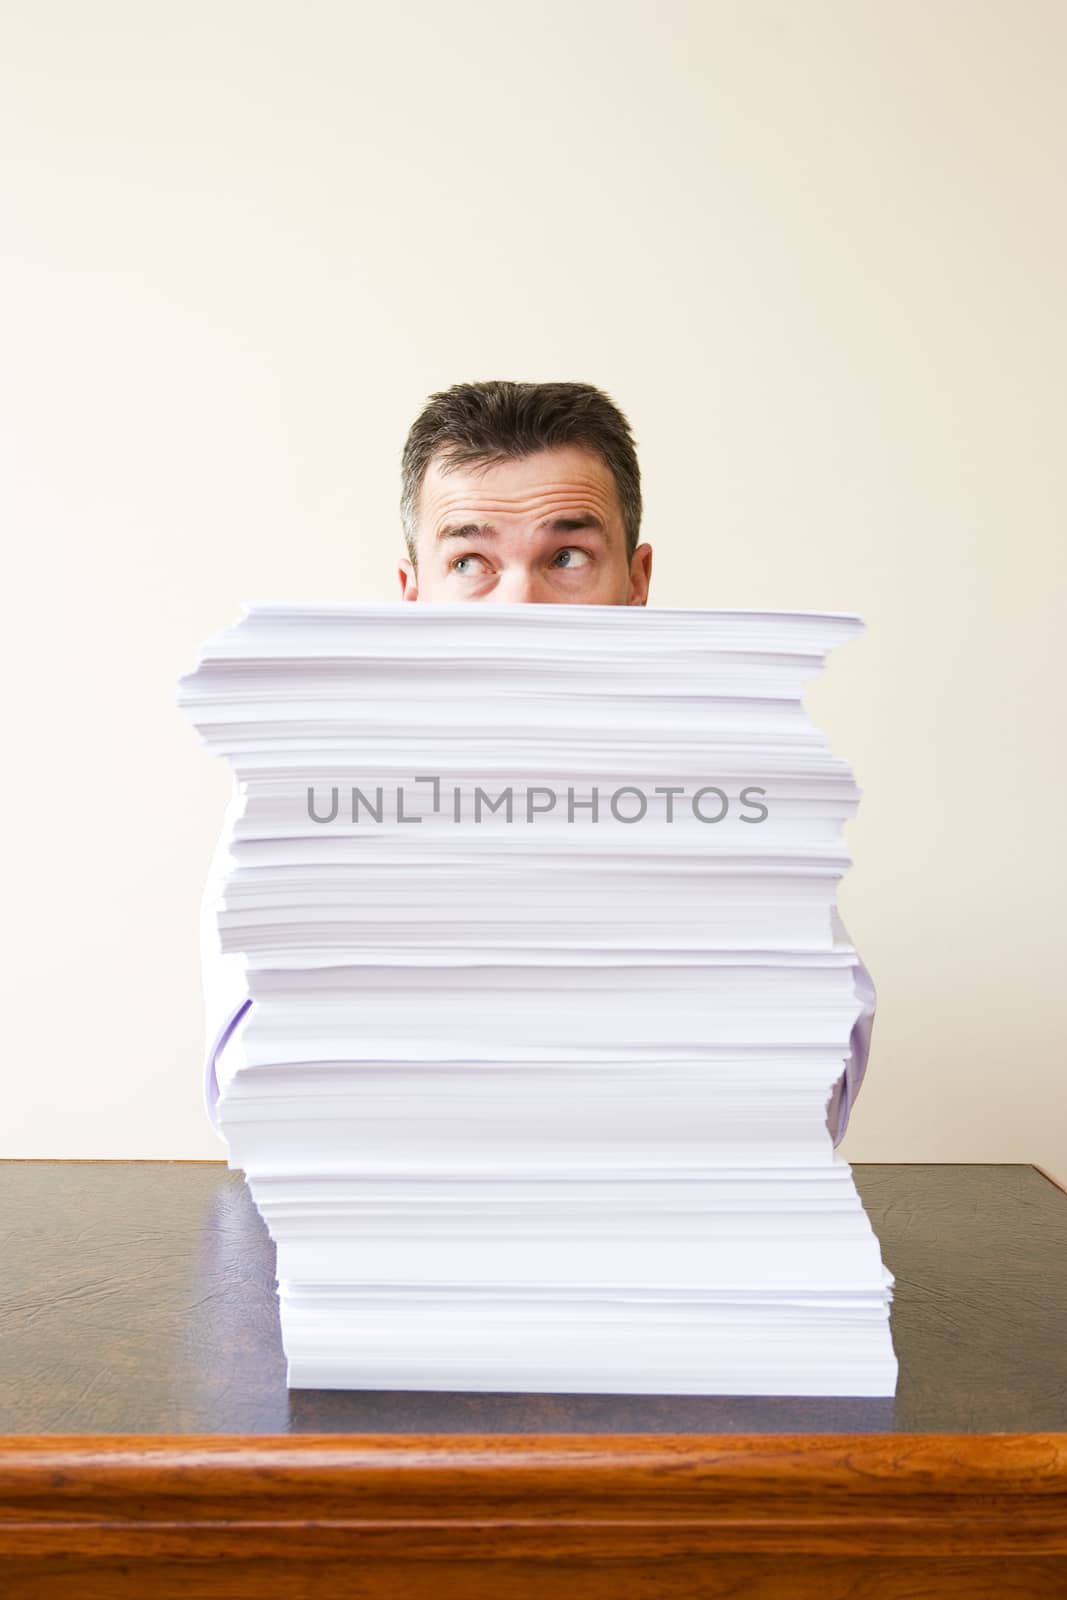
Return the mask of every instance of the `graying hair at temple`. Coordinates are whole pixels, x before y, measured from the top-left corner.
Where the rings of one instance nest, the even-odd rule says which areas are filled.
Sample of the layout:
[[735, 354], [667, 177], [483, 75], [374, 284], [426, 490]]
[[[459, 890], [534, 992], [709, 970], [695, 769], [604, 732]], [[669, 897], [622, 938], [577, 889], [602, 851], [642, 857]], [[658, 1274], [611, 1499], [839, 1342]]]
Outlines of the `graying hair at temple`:
[[432, 395], [408, 434], [402, 457], [401, 519], [409, 557], [415, 564], [418, 499], [429, 462], [439, 454], [444, 469], [520, 459], [540, 451], [574, 444], [599, 455], [613, 474], [623, 518], [629, 559], [638, 543], [642, 511], [640, 475], [633, 436], [628, 420], [607, 394], [592, 385], [572, 382], [531, 383], [498, 380], [459, 384]]

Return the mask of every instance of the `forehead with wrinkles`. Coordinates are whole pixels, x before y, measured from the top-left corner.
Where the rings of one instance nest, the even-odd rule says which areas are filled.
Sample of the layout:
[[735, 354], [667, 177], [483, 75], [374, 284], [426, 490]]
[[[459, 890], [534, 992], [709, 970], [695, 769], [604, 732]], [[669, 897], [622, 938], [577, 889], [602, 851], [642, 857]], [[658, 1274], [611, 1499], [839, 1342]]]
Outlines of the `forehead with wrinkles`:
[[622, 517], [613, 476], [599, 455], [570, 446], [513, 460], [448, 468], [440, 456], [430, 460], [419, 499], [419, 529], [435, 539], [445, 527], [465, 522], [489, 523], [514, 519], [536, 524], [561, 519], [588, 517], [601, 524], [607, 539], [622, 535]]

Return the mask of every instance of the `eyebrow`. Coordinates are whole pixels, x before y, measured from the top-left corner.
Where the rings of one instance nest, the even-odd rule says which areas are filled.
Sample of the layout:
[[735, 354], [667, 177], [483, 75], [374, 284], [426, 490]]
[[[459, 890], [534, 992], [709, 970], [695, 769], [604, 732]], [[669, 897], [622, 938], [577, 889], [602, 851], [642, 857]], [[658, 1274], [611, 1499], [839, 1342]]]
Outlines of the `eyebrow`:
[[[550, 518], [537, 526], [542, 529], [558, 533], [570, 533], [586, 530], [604, 534], [606, 530], [601, 519], [592, 513], [583, 513], [576, 515]], [[490, 539], [497, 536], [497, 529], [488, 524], [465, 523], [445, 525], [436, 535], [436, 542], [452, 539], [474, 540], [480, 538]]]
[[543, 526], [555, 532], [575, 532], [585, 530], [603, 533], [606, 531], [602, 520], [593, 513], [581, 513], [570, 517], [558, 517], [548, 520]]
[[436, 543], [449, 539], [476, 539], [480, 537], [491, 538], [496, 536], [497, 530], [489, 525], [482, 525], [471, 523], [446, 525], [436, 534]]

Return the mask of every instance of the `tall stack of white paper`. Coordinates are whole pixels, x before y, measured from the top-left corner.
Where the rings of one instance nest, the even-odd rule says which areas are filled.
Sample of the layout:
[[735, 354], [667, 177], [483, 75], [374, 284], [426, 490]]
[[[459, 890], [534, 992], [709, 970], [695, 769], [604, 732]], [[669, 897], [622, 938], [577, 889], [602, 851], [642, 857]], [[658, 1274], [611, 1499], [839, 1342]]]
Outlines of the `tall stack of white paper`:
[[283, 1337], [292, 1387], [594, 1392], [889, 1395], [895, 1386], [887, 1272], [846, 1163], [834, 1154], [825, 1112], [858, 1012], [852, 948], [834, 937], [836, 887], [848, 863], [841, 830], [859, 799], [851, 771], [808, 720], [800, 696], [830, 648], [861, 631], [854, 616], [557, 605], [393, 604], [255, 607], [207, 645], [180, 698], [209, 747], [230, 760], [241, 795], [217, 917], [223, 949], [244, 959], [252, 1011], [223, 1058], [219, 1124], [276, 1243]]

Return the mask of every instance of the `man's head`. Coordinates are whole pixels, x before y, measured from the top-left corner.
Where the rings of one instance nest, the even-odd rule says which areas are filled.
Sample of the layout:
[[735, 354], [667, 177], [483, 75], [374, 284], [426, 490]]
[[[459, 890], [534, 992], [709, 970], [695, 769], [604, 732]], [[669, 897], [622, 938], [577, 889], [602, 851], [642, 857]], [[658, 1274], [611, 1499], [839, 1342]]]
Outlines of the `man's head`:
[[398, 568], [402, 598], [409, 600], [466, 600], [635, 605], [647, 603], [652, 547], [638, 542], [641, 514], [640, 476], [630, 425], [608, 396], [590, 385], [563, 382], [539, 384], [495, 381], [457, 386], [432, 396], [412, 427], [403, 452], [401, 513], [408, 554]]

